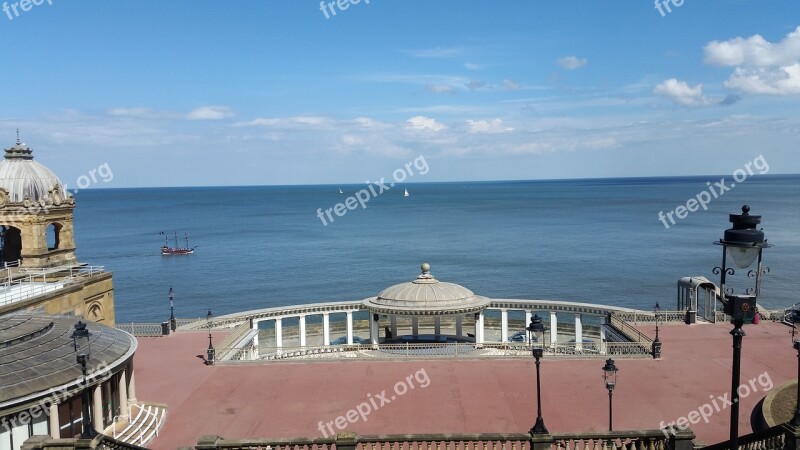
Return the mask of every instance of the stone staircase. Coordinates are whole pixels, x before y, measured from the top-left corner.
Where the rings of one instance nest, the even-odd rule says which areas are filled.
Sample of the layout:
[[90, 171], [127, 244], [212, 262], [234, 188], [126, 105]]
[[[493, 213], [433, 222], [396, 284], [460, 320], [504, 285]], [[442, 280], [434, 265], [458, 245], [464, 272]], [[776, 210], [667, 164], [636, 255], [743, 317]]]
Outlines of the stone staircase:
[[163, 427], [167, 413], [167, 409], [166, 405], [153, 403], [138, 403], [129, 407], [129, 417], [128, 421], [119, 421], [114, 424], [110, 433], [105, 434], [112, 436], [119, 441], [144, 447], [158, 435], [159, 430]]

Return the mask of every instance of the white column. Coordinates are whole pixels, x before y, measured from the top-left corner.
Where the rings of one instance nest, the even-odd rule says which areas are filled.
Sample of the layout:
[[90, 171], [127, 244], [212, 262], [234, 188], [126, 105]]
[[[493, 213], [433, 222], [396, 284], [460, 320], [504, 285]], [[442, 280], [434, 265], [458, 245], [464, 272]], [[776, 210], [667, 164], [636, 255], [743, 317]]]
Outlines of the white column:
[[391, 315], [390, 318], [390, 327], [391, 333], [393, 338], [397, 338], [398, 334], [397, 317], [396, 315]]
[[282, 348], [282, 318], [279, 318], [275, 319], [275, 330], [276, 342], [276, 346], [278, 349]]
[[377, 345], [379, 342], [379, 320], [377, 320], [373, 320], [377, 317], [379, 319], [379, 316], [376, 314], [372, 314], [370, 317], [370, 340], [373, 345]]
[[323, 313], [323, 346], [330, 346], [330, 320], [329, 313]]
[[[54, 402], [49, 407], [49, 429], [51, 438], [56, 439], [60, 439], [60, 424], [58, 412], [58, 404]], [[127, 404], [122, 406], [127, 410]]]
[[95, 429], [98, 433], [102, 433], [104, 431], [103, 426], [102, 396], [101, 386], [99, 384], [93, 387], [92, 398], [93, 407], [92, 410], [92, 421]]
[[508, 339], [508, 309], [501, 309], [501, 342], [505, 343]]
[[412, 319], [412, 335], [419, 335], [419, 320], [417, 316], [413, 316]]
[[478, 318], [476, 321], [476, 330], [475, 334], [476, 338], [476, 343], [482, 344], [484, 341], [484, 311], [481, 311], [478, 316]]
[[606, 321], [606, 317], [601, 317], [600, 320], [600, 354], [604, 356], [607, 352], [607, 348], [605, 340], [606, 340], [606, 337], [604, 325]]
[[251, 330], [255, 330], [256, 332], [253, 338], [253, 346], [258, 349], [259, 342], [258, 327], [258, 323], [260, 322], [254, 321], [251, 317], [250, 322], [250, 326]]
[[557, 316], [557, 311], [550, 311], [550, 340], [551, 344], [557, 344], [557, 329], [558, 325]]
[[346, 311], [346, 324], [347, 342], [348, 346], [353, 344], [353, 315], [352, 311]]
[[576, 351], [582, 351], [582, 333], [581, 314], [575, 314], [575, 333]]
[[462, 315], [457, 315], [455, 319], [455, 330], [456, 336], [463, 336], [463, 322], [464, 316]]
[[127, 387], [126, 389], [127, 382], [127, 378], [125, 370], [122, 370], [119, 375], [118, 384], [118, 389], [117, 389], [119, 398], [118, 405], [120, 405], [120, 409], [119, 414], [122, 419], [128, 421], [128, 410]]
[[131, 360], [128, 365], [129, 374], [128, 389], [128, 404], [132, 405], [137, 403], [136, 395], [135, 382], [135, 373], [134, 369], [133, 360]]
[[306, 329], [306, 316], [302, 314], [299, 318], [299, 334], [300, 346], [304, 348], [307, 344]]
[[528, 325], [531, 323], [532, 317], [533, 316], [532, 311], [525, 310], [525, 317], [524, 328], [527, 329]]
[[440, 316], [436, 316], [434, 320], [434, 334], [436, 335], [440, 335], [441, 333], [441, 320]]

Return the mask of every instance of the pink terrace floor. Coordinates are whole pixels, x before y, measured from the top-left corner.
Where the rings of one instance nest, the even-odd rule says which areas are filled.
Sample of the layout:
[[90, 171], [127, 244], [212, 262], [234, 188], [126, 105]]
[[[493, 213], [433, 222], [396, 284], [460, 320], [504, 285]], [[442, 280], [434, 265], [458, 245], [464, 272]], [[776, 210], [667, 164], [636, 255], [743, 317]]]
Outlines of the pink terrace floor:
[[[280, 363], [240, 366], [205, 366], [197, 356], [205, 351], [207, 341], [204, 333], [178, 333], [166, 338], [140, 338], [135, 361], [138, 399], [168, 404], [167, 423], [150, 447], [158, 450], [193, 446], [203, 434], [219, 435], [228, 439], [322, 436], [318, 423], [330, 421], [385, 391], [391, 401], [345, 428], [360, 434], [527, 432], [535, 420], [535, 382], [533, 361], [508, 359], [460, 360], [337, 361], [331, 362]], [[614, 393], [614, 429], [655, 429], [688, 414], [730, 390], [731, 354], [730, 323], [662, 326], [663, 357], [659, 360], [615, 360], [619, 368], [618, 386]], [[551, 432], [574, 432], [606, 429], [608, 420], [608, 397], [602, 379], [603, 360], [542, 360], [542, 405], [545, 424]], [[795, 376], [797, 360], [787, 326], [765, 322], [745, 326], [741, 380], [756, 390], [741, 399], [740, 434], [751, 432], [750, 414], [772, 385], [779, 386]], [[709, 444], [727, 439], [730, 413], [727, 408], [692, 426], [697, 438]], [[394, 385], [422, 370], [405, 395], [395, 395]], [[652, 325], [640, 329], [651, 336], [655, 335]]]

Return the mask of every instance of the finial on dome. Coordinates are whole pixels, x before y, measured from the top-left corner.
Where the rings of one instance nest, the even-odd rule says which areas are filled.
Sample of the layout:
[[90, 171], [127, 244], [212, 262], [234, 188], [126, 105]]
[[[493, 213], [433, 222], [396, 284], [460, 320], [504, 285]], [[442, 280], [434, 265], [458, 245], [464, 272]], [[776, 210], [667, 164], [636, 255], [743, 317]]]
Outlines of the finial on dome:
[[421, 266], [422, 274], [425, 275], [429, 274], [430, 270], [430, 264], [426, 263], [423, 263]]

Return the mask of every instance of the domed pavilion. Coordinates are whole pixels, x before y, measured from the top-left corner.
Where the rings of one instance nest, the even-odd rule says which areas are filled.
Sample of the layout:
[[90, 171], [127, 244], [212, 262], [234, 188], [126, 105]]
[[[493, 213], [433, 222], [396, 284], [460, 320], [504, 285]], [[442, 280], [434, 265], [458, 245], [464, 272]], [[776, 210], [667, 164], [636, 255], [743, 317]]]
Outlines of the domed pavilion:
[[44, 268], [76, 263], [73, 223], [74, 198], [68, 194], [57, 175], [45, 166], [35, 161], [31, 149], [21, 142], [18, 130], [16, 144], [5, 150], [5, 158], [0, 164], [0, 267], [13, 267]]
[[[385, 289], [376, 297], [365, 299], [364, 304], [371, 314], [370, 327], [370, 339], [372, 344], [385, 343], [406, 343], [483, 342], [483, 312], [492, 299], [476, 295], [470, 290], [461, 285], [437, 280], [430, 272], [430, 265], [425, 263], [421, 265], [422, 273], [410, 282], [397, 284]], [[434, 316], [434, 334], [419, 334], [419, 319], [426, 316]], [[411, 335], [398, 336], [397, 317], [411, 317]], [[455, 320], [454, 334], [442, 334], [441, 317], [451, 318]], [[474, 333], [463, 334], [463, 319], [467, 316], [474, 316], [475, 322]], [[379, 335], [381, 316], [387, 316], [391, 326], [385, 326], [385, 335], [382, 341]]]

